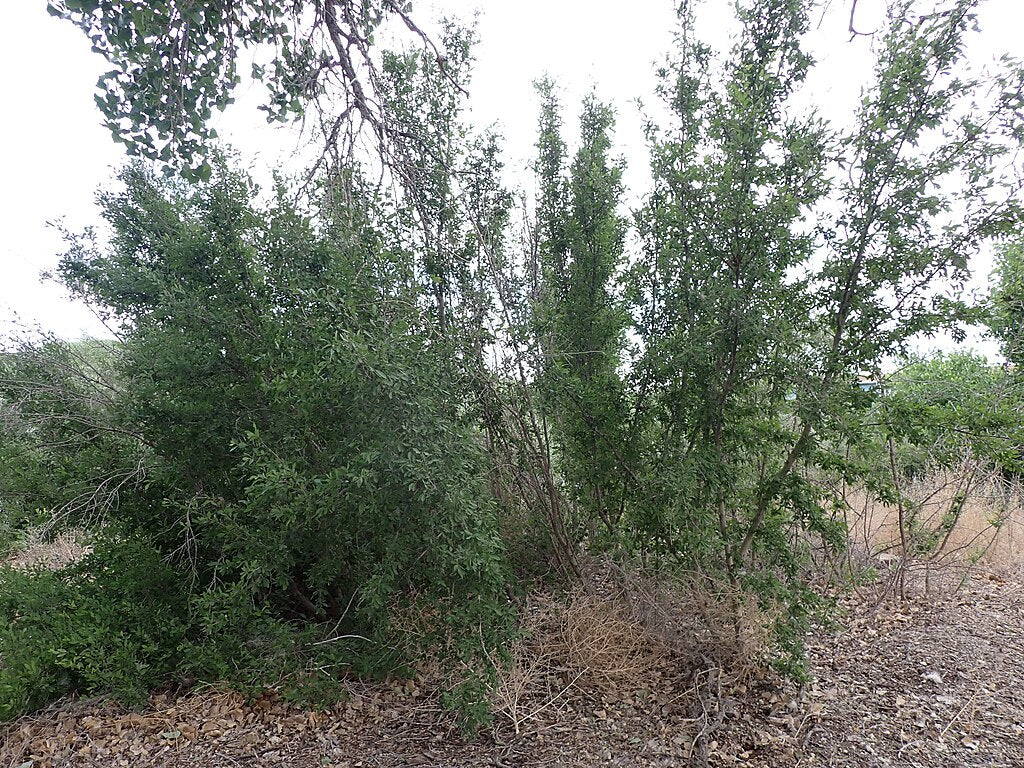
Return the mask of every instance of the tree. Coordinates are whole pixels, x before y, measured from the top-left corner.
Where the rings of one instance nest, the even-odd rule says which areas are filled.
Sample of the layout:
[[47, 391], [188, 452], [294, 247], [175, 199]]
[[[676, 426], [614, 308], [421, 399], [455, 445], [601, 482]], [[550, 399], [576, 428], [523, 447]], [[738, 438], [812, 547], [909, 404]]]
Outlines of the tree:
[[1021, 173], [1013, 154], [1018, 143], [1023, 73], [1013, 64], [992, 75], [972, 76], [964, 71], [964, 38], [971, 25], [973, 2], [954, 2], [947, 12], [913, 19], [909, 1], [892, 7], [872, 84], [865, 89], [854, 128], [840, 133], [809, 112], [796, 113], [791, 100], [813, 63], [799, 48], [811, 4], [800, 0], [763, 0], [739, 5], [742, 33], [719, 77], [714, 52], [695, 39], [692, 16], [684, 5], [677, 53], [663, 73], [662, 94], [674, 118], [671, 127], [650, 129], [654, 188], [637, 221], [644, 250], [631, 269], [628, 289], [640, 352], [630, 366], [635, 431], [643, 440], [634, 474], [642, 480], [627, 506], [632, 524], [656, 551], [784, 596], [778, 576], [797, 577], [805, 533], [838, 544], [841, 534], [825, 514], [830, 490], [814, 478], [837, 471], [852, 479], [858, 469], [844, 462], [844, 446], [857, 439], [872, 397], [856, 386], [861, 372], [876, 370], [916, 335], [930, 333], [970, 314], [954, 296], [967, 275], [967, 260], [985, 241], [1012, 232], [1021, 220]]
[[900, 471], [904, 477], [920, 477], [930, 472], [954, 468], [968, 461], [986, 470], [995, 470], [1011, 475], [1020, 472], [1020, 453], [1024, 426], [1020, 419], [1021, 394], [1018, 383], [999, 368], [991, 365], [982, 357], [969, 353], [955, 353], [923, 359], [912, 359], [887, 379], [878, 406], [887, 434], [895, 438], [903, 449], [898, 452]]
[[1003, 355], [1016, 372], [1024, 371], [1024, 248], [1018, 243], [1009, 243], [1001, 246], [997, 252], [995, 277], [996, 285], [992, 292], [989, 326], [996, 337], [1001, 343]]
[[551, 83], [543, 82], [537, 87], [543, 99], [538, 150], [537, 170], [539, 183], [538, 220], [541, 273], [536, 308], [543, 359], [541, 378], [561, 449], [562, 467], [586, 523], [600, 519], [611, 533], [618, 523], [624, 501], [622, 455], [628, 443], [624, 436], [626, 408], [624, 385], [618, 369], [621, 362], [627, 316], [613, 289], [624, 262], [625, 220], [620, 216], [622, 164], [609, 158], [613, 113], [592, 96], [583, 101], [579, 147], [566, 179], [564, 148], [559, 132], [558, 106]]
[[[816, 245], [800, 224], [810, 208], [826, 194], [827, 132], [818, 119], [790, 117], [785, 106], [812, 64], [798, 46], [807, 25], [806, 3], [782, 1], [741, 6], [743, 32], [725, 68], [723, 85], [715, 83], [711, 52], [693, 38], [692, 17], [684, 12], [675, 63], [662, 72], [662, 95], [673, 111], [674, 125], [663, 133], [651, 126], [654, 189], [639, 217], [644, 252], [630, 273], [630, 295], [642, 351], [632, 367], [637, 429], [645, 435], [643, 489], [631, 506], [637, 523], [660, 549], [737, 575], [744, 571], [754, 542], [776, 537], [785, 517], [772, 514], [772, 532], [761, 529], [769, 510], [797, 502], [811, 525], [817, 518], [806, 492], [790, 475], [797, 459], [786, 461], [786, 444], [791, 438], [791, 396], [808, 372], [811, 308], [806, 271]], [[789, 548], [774, 546], [783, 558]]]
[[1021, 392], [1018, 380], [977, 354], [959, 353], [911, 359], [881, 381], [872, 383], [875, 401], [865, 413], [859, 436], [845, 445], [848, 464], [860, 463], [858, 486], [853, 486], [853, 497], [859, 497], [851, 519], [872, 538], [886, 527], [871, 522], [874, 515], [868, 512], [868, 503], [880, 502], [888, 507], [896, 524], [892, 542], [872, 541], [872, 546], [890, 547], [901, 558], [886, 587], [905, 597], [905, 566], [908, 558], [929, 566], [951, 556], [979, 557], [995, 540], [996, 533], [1009, 516], [1009, 507], [995, 503], [987, 506], [982, 520], [978, 520], [978, 492], [991, 499], [1003, 480], [1019, 476], [1024, 432], [1020, 417]]
[[72, 22], [89, 37], [94, 51], [106, 57], [112, 68], [99, 79], [96, 101], [115, 140], [126, 144], [129, 152], [179, 168], [188, 179], [208, 179], [211, 173], [210, 142], [217, 134], [208, 124], [214, 109], [224, 110], [233, 100], [233, 91], [241, 80], [238, 62], [242, 49], [257, 52], [250, 75], [268, 89], [268, 99], [262, 107], [270, 121], [302, 116], [313, 106], [312, 114], [318, 118], [327, 156], [364, 123], [386, 154], [413, 137], [404, 126], [395, 123], [381, 85], [383, 75], [374, 50], [375, 37], [397, 23], [432, 56], [436, 74], [458, 91], [461, 87], [446, 69], [447, 57], [413, 21], [408, 3], [395, 0], [310, 0], [250, 0], [197, 3], [185, 0], [48, 0], [49, 13]]
[[385, 52], [382, 57], [382, 75], [379, 86], [385, 102], [390, 105], [392, 122], [401, 133], [417, 139], [389, 158], [392, 170], [405, 184], [398, 205], [402, 222], [393, 235], [406, 243], [422, 283], [433, 300], [436, 336], [466, 348], [462, 350], [471, 357], [479, 354], [483, 316], [488, 310], [488, 260], [501, 248], [511, 198], [500, 183], [500, 142], [493, 130], [474, 135], [463, 122], [464, 92], [452, 89], [441, 76], [442, 70], [463, 83], [469, 80], [474, 39], [472, 31], [445, 22], [441, 38], [448, 56], [443, 64], [419, 51], [402, 54]]

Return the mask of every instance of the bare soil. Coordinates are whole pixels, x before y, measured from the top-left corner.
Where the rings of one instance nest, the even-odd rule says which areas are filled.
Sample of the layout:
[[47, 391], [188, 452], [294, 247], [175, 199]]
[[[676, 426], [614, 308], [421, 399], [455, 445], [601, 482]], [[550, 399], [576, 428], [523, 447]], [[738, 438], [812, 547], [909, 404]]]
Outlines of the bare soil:
[[897, 603], [868, 592], [842, 601], [838, 627], [818, 629], [808, 640], [812, 680], [801, 687], [766, 674], [726, 687], [712, 670], [684, 672], [670, 656], [660, 657], [638, 676], [609, 685], [591, 685], [586, 678], [551, 663], [532, 675], [486, 733], [464, 740], [425, 681], [398, 681], [378, 684], [352, 683], [347, 701], [324, 713], [288, 706], [270, 690], [254, 701], [234, 692], [211, 689], [180, 696], [168, 693], [152, 696], [145, 711], [128, 712], [107, 701], [67, 702], [9, 725], [0, 732], [0, 767], [103, 766], [363, 766], [368, 767], [545, 766], [864, 766], [1024, 768], [1024, 585], [1020, 576], [975, 574], [956, 592]]

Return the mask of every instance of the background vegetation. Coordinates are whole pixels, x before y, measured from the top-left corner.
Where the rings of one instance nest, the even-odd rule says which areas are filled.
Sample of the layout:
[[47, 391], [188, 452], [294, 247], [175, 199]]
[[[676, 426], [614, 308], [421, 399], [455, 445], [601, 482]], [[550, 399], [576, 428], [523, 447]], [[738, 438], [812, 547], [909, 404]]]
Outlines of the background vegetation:
[[[539, 581], [571, 586], [594, 554], [667, 583], [705, 579], [738, 625], [756, 602], [773, 638], [761, 655], [799, 675], [802, 636], [816, 599], [807, 567], [813, 554], [842, 548], [848, 483], [898, 506], [901, 557], [925, 557], [939, 549], [958, 517], [956, 496], [938, 521], [916, 513], [907, 480], [966, 464], [1020, 474], [1020, 150], [1024, 73], [1012, 60], [990, 74], [968, 72], [963, 58], [974, 2], [961, 0], [923, 16], [912, 2], [895, 3], [853, 126], [833, 126], [794, 103], [813, 62], [800, 48], [815, 4], [807, 0], [761, 0], [738, 4], [741, 30], [729, 52], [712, 51], [696, 37], [692, 8], [681, 6], [676, 48], [659, 76], [667, 119], [648, 125], [652, 182], [636, 212], [625, 215], [621, 160], [612, 155], [613, 112], [594, 95], [586, 100], [571, 152], [554, 84], [541, 82], [535, 200], [520, 213], [501, 181], [500, 140], [468, 130], [462, 118], [473, 33], [449, 24], [435, 45], [397, 3], [328, 2], [207, 4], [63, 0], [50, 9], [81, 27], [112, 64], [98, 100], [116, 137], [148, 161], [124, 169], [118, 188], [100, 195], [104, 227], [69, 236], [58, 279], [109, 321], [115, 339], [72, 344], [53, 338], [10, 340], [0, 364], [2, 537], [34, 524], [86, 530], [92, 554], [63, 572], [0, 570], [0, 717], [9, 717], [67, 693], [112, 692], [130, 701], [154, 686], [226, 678], [251, 687], [279, 683], [300, 700], [327, 701], [347, 674], [399, 674], [430, 656], [446, 669], [448, 701], [470, 726], [485, 721], [494, 666], [515, 634], [519, 593]], [[262, 192], [210, 144], [209, 109], [229, 101], [240, 46], [269, 44], [277, 54], [253, 73], [270, 85], [270, 116], [314, 112], [323, 125], [323, 156], [307, 176]], [[984, 319], [1003, 343], [1008, 365], [999, 370], [968, 354], [907, 362], [883, 380], [916, 337]], [[1001, 242], [997, 287], [984, 307], [960, 300], [971, 254]], [[373, 32], [399, 22], [416, 43], [396, 52], [373, 48]]]

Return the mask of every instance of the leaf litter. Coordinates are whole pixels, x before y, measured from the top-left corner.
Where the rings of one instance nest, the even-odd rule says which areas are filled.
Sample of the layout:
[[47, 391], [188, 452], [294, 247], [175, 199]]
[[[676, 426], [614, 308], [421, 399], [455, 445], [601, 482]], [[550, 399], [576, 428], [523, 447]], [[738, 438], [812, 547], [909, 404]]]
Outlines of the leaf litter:
[[686, 671], [670, 653], [654, 653], [641, 665], [639, 653], [628, 662], [640, 672], [619, 678], [584, 673], [555, 660], [530, 667], [526, 678], [513, 683], [515, 717], [498, 705], [494, 725], [473, 739], [463, 739], [430, 680], [349, 683], [347, 700], [328, 710], [313, 711], [289, 704], [271, 690], [253, 698], [230, 690], [210, 689], [180, 695], [166, 692], [153, 695], [144, 711], [130, 712], [104, 700], [65, 701], [0, 729], [0, 768], [55, 768], [59, 766], [317, 766], [343, 768], [578, 766], [803, 766], [1021, 768], [1024, 764], [1024, 587], [1020, 580], [974, 575], [963, 588], [942, 601], [877, 602], [846, 596], [840, 601], [841, 629], [818, 629], [807, 639], [811, 680], [802, 686], [764, 674], [728, 684], [712, 669]]

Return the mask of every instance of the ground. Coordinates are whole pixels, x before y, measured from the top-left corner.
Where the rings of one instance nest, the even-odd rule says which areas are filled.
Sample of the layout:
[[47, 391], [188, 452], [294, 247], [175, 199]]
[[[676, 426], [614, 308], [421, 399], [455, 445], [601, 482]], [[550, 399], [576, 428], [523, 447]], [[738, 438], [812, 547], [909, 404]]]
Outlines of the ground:
[[352, 685], [347, 701], [326, 712], [307, 711], [285, 704], [270, 691], [255, 700], [213, 688], [182, 695], [156, 694], [143, 711], [129, 712], [104, 702], [64, 702], [0, 730], [0, 767], [99, 766], [370, 766], [384, 767], [653, 766], [865, 766], [1024, 768], [1024, 584], [1019, 576], [976, 572], [958, 589], [899, 602], [870, 589], [842, 598], [837, 626], [817, 629], [808, 640], [812, 679], [802, 686], [765, 675], [727, 686], [712, 672], [683, 674], [668, 657], [645, 671], [633, 686], [591, 684], [568, 668], [549, 664], [505, 696], [494, 726], [474, 739], [463, 739], [428, 687], [413, 681]]

